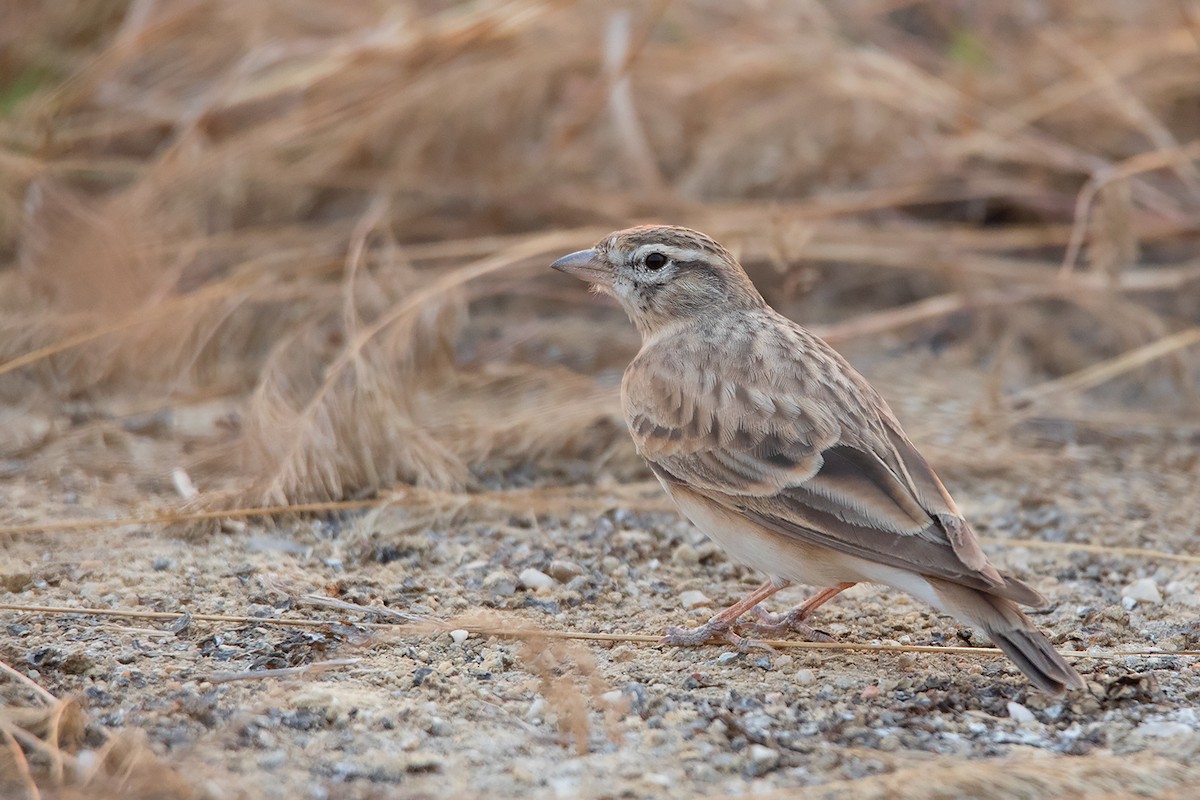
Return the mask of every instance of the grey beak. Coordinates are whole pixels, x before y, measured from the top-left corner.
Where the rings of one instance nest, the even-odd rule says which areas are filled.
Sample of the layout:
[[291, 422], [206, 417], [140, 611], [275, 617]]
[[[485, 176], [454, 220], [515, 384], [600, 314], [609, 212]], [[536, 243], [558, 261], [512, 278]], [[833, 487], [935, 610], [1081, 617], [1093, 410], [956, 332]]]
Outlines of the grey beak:
[[551, 263], [552, 268], [573, 276], [585, 281], [607, 285], [611, 283], [611, 272], [597, 257], [595, 249], [586, 249], [569, 254]]

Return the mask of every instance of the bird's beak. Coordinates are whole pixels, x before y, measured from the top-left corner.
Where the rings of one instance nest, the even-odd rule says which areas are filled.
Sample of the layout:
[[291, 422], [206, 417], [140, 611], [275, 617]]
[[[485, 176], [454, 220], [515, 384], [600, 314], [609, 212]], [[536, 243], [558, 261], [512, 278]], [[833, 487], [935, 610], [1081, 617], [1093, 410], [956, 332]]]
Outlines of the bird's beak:
[[552, 268], [593, 284], [604, 286], [610, 286], [613, 282], [611, 272], [598, 257], [594, 248], [575, 252], [558, 259], [551, 264]]

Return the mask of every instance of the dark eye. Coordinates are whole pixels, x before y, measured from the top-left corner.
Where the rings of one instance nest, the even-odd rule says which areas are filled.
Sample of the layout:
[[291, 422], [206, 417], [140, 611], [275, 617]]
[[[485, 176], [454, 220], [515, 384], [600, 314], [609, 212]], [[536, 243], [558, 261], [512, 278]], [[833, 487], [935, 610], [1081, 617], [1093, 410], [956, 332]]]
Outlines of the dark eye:
[[650, 252], [645, 258], [644, 263], [647, 269], [654, 270], [658, 270], [666, 265], [668, 260], [666, 256], [659, 252]]

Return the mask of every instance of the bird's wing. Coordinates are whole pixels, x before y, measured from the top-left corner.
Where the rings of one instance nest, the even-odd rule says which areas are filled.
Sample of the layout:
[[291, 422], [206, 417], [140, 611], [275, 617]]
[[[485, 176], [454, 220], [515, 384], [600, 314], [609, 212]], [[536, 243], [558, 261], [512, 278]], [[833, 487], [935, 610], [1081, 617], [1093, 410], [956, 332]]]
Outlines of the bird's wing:
[[627, 420], [638, 450], [662, 480], [685, 486], [773, 531], [869, 560], [939, 577], [1033, 605], [1045, 603], [1039, 593], [992, 567], [937, 475], [904, 434], [882, 398], [833, 349], [799, 329], [762, 331], [735, 347], [688, 347], [681, 343], [644, 350], [630, 366], [622, 387]]

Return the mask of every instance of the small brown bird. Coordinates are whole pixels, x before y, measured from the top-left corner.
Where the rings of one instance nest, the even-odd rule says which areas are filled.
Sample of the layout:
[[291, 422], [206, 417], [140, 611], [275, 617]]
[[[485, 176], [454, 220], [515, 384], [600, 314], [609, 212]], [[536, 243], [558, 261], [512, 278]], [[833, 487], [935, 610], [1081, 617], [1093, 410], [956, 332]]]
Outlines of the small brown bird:
[[[717, 637], [742, 642], [731, 625], [753, 608], [763, 628], [796, 630], [810, 637], [821, 636], [804, 622], [817, 607], [858, 582], [882, 583], [902, 590], [984, 632], [1039, 688], [1054, 694], [1086, 684], [1017, 605], [1044, 606], [1047, 600], [1029, 585], [994, 568], [939, 478], [909, 440], [885, 401], [851, 365], [827, 344], [769, 307], [733, 256], [709, 236], [682, 227], [644, 226], [612, 233], [594, 247], [557, 259], [552, 267], [591, 283], [594, 290], [615, 296], [641, 332], [642, 348], [624, 373], [621, 401], [637, 449], [684, 515], [737, 560], [765, 572], [769, 580], [695, 630], [670, 629], [664, 642], [694, 645]], [[766, 615], [757, 604], [792, 582], [828, 587], [786, 615]]]

